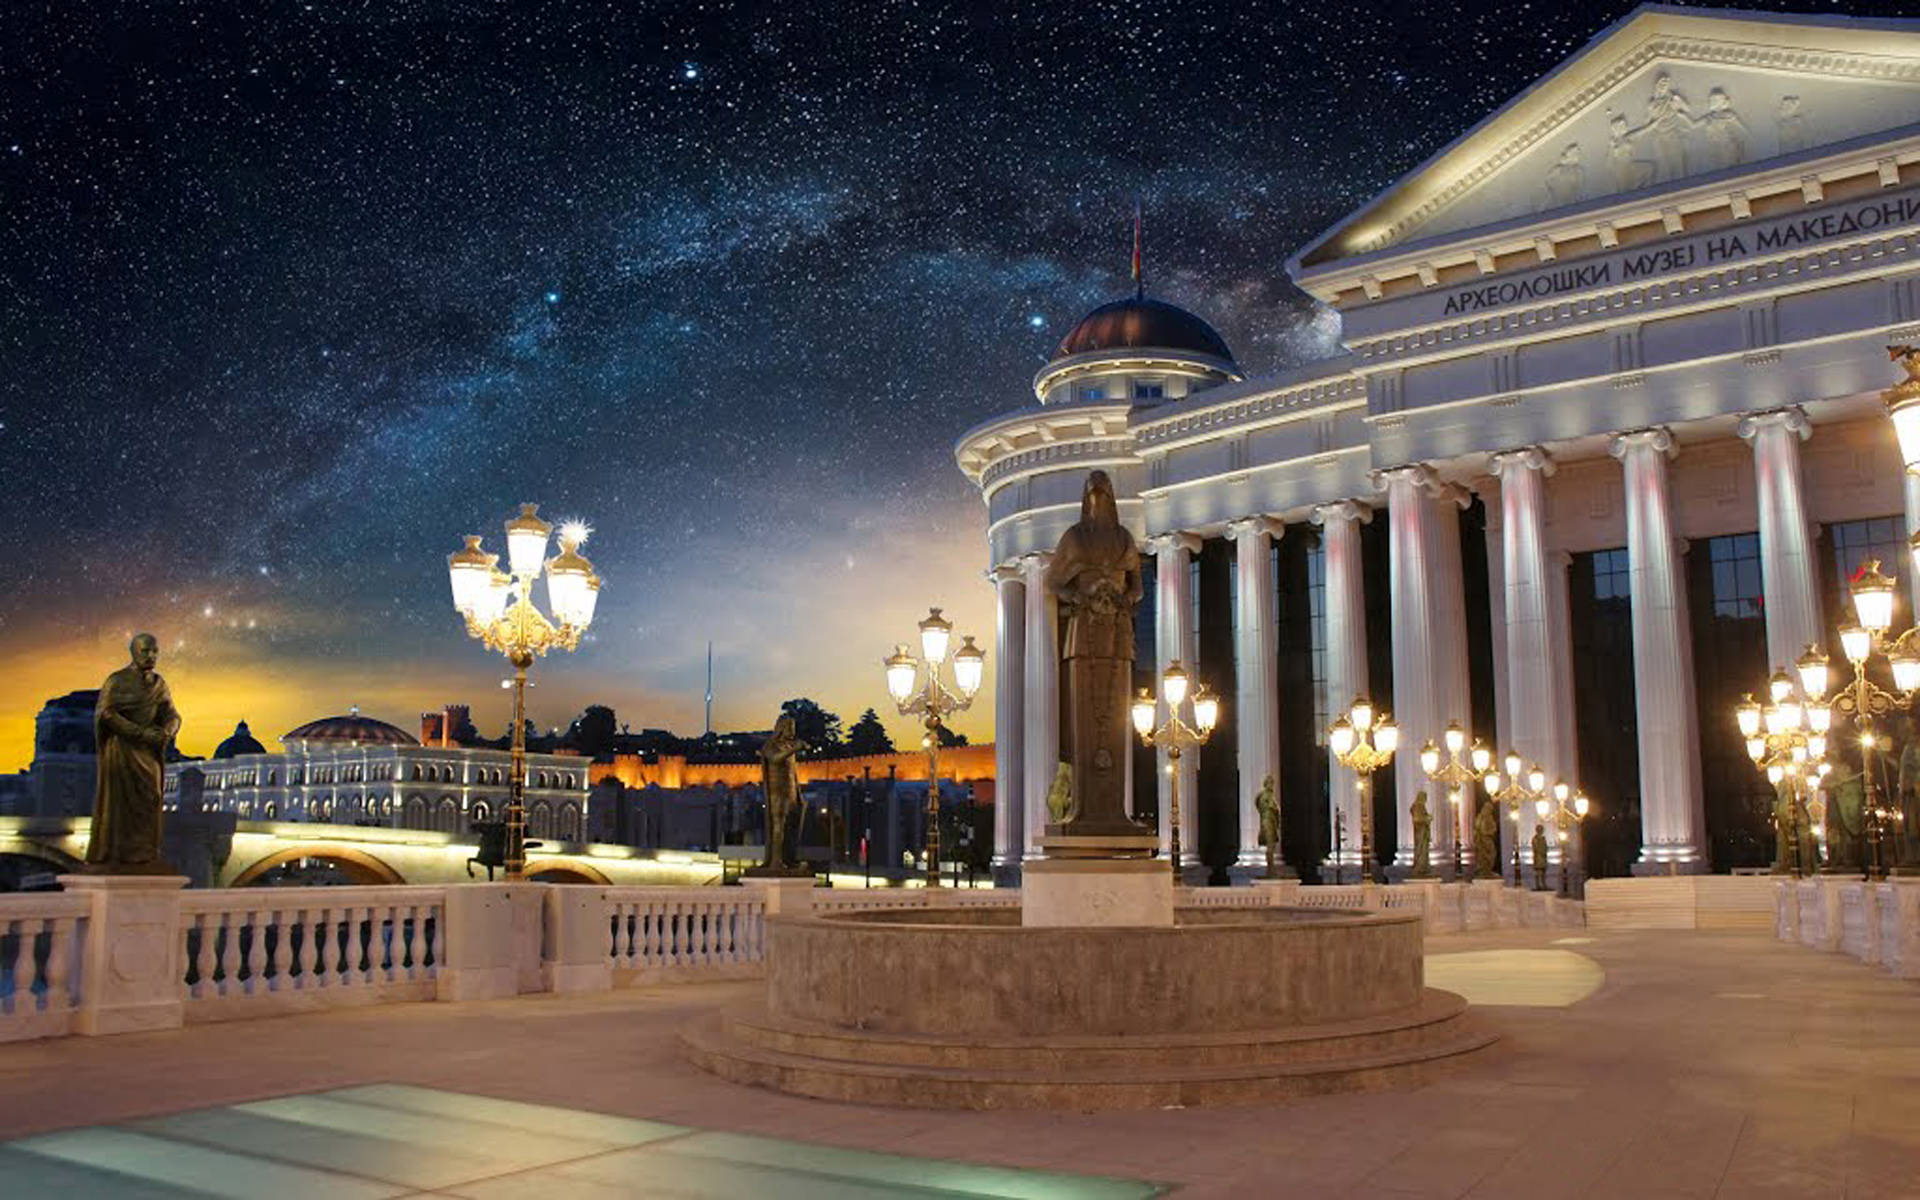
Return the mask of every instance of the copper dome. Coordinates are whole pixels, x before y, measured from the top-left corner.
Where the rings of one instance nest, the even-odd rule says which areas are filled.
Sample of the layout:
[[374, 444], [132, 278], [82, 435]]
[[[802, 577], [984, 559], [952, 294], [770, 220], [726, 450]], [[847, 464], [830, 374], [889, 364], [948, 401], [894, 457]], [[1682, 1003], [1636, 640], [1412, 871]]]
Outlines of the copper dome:
[[233, 734], [221, 742], [211, 756], [216, 759], [225, 759], [244, 754], [265, 754], [265, 747], [251, 736], [248, 724], [243, 720], [238, 723]]
[[1141, 296], [1109, 303], [1092, 311], [1067, 334], [1053, 354], [1056, 360], [1076, 355], [1121, 349], [1146, 349], [1192, 353], [1232, 363], [1232, 353], [1218, 333], [1202, 319], [1177, 306]]
[[325, 741], [377, 745], [418, 745], [417, 739], [400, 728], [376, 719], [362, 716], [356, 711], [346, 715], [334, 716], [306, 723], [282, 735], [282, 742], [303, 741]]

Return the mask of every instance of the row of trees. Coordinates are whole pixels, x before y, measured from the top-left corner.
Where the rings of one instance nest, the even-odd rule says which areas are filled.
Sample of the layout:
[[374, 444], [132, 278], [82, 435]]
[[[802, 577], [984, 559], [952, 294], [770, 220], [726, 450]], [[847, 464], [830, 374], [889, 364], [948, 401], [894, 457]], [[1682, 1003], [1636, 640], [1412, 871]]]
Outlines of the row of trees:
[[[814, 759], [862, 756], [895, 752], [896, 747], [874, 708], [867, 708], [850, 728], [844, 727], [842, 718], [807, 697], [789, 699], [781, 705], [781, 715], [793, 717], [798, 737], [807, 748], [806, 757]], [[589, 705], [557, 739], [540, 735], [528, 721], [529, 744], [542, 743], [541, 750], [556, 745], [592, 758], [627, 749], [621, 742], [631, 736], [618, 722], [615, 711], [607, 705]], [[967, 737], [941, 727], [942, 748], [967, 745]], [[456, 739], [471, 744], [488, 744], [474, 734], [470, 725], [455, 733]], [[503, 747], [508, 739], [504, 734], [499, 743]]]

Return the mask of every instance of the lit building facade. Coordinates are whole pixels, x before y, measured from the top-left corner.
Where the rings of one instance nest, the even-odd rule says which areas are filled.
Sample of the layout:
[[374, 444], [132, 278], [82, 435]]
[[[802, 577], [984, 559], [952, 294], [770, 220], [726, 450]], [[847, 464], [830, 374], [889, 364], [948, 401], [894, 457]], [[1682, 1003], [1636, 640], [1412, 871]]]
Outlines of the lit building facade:
[[[353, 712], [308, 723], [282, 735], [283, 753], [267, 753], [242, 723], [207, 761], [168, 764], [165, 781], [165, 807], [193, 806], [193, 784], [182, 794], [182, 774], [198, 772], [198, 804], [203, 810], [233, 813], [240, 820], [312, 821], [340, 824], [373, 823], [394, 828], [464, 833], [475, 822], [502, 819], [508, 797], [509, 751], [444, 744], [424, 745], [403, 729]], [[525, 797], [528, 837], [579, 842], [588, 826], [589, 762], [578, 756], [529, 753]]]
[[[1920, 513], [1878, 394], [1899, 377], [1884, 347], [1920, 339], [1920, 23], [1640, 8], [1287, 262], [1290, 277], [1340, 316], [1342, 354], [1269, 378], [1243, 379], [1226, 346], [1198, 317], [1149, 301], [1122, 301], [1088, 317], [1035, 379], [1033, 402], [964, 434], [955, 453], [986, 501], [991, 574], [999, 593], [996, 859], [1011, 864], [1033, 853], [1060, 748], [1053, 713], [1060, 684], [1057, 613], [1038, 582], [1091, 468], [1109, 471], [1150, 577], [1138, 627], [1137, 685], [1177, 658], [1226, 699], [1220, 731], [1202, 752], [1182, 758], [1183, 841], [1218, 871], [1260, 860], [1254, 797], [1271, 774], [1283, 799], [1285, 858], [1305, 870], [1356, 857], [1354, 781], [1325, 752], [1326, 725], [1358, 693], [1391, 710], [1401, 728], [1399, 760], [1376, 780], [1376, 841], [1408, 856], [1419, 747], [1453, 722], [1592, 794], [1587, 860], [1600, 873], [1724, 870], [1769, 862], [1771, 790], [1745, 757], [1732, 706], [1813, 642], [1835, 647], [1848, 577], [1872, 557], [1901, 579], [1900, 625], [1911, 617], [1907, 538]], [[1434, 803], [1434, 862], [1471, 842], [1471, 814]], [[1135, 815], [1161, 812], [1165, 771], [1141, 751], [1133, 775]]]

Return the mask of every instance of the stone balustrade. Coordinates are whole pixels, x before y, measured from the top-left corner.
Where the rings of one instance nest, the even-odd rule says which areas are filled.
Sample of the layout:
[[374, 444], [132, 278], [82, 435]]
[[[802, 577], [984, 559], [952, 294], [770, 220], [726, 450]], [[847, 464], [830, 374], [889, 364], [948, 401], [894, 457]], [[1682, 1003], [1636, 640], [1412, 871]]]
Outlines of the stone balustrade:
[[[503, 998], [525, 993], [598, 991], [666, 982], [756, 977], [764, 971], [768, 916], [930, 907], [1018, 907], [1021, 893], [1008, 889], [815, 889], [808, 880], [755, 880], [740, 888], [559, 885], [520, 883], [320, 888], [184, 890], [176, 877], [63, 877], [67, 891], [0, 896], [0, 1041], [149, 1029], [359, 1005]], [[1298, 881], [1263, 881], [1245, 889], [1179, 888], [1177, 906], [1209, 909], [1270, 906], [1418, 912], [1428, 933], [1522, 924], [1580, 924], [1580, 906], [1546, 894], [1516, 892], [1497, 883], [1303, 887]], [[1920, 967], [1920, 945], [1906, 957]]]
[[1774, 884], [1776, 938], [1816, 949], [1848, 954], [1868, 964], [1882, 966], [1897, 978], [1920, 978], [1920, 877], [1868, 881], [1851, 877], [1822, 876], [1810, 879], [1783, 879]]

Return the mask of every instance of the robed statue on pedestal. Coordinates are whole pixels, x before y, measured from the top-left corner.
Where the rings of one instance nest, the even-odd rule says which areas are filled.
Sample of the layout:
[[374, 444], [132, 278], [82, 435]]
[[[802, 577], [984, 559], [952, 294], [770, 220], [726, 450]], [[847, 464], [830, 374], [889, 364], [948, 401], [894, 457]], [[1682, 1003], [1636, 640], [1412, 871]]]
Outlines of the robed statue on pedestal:
[[156, 671], [160, 648], [154, 635], [141, 632], [129, 644], [131, 663], [109, 675], [100, 690], [94, 719], [97, 760], [96, 792], [86, 858], [90, 871], [101, 874], [175, 874], [175, 869], [161, 857], [163, 780], [166, 754], [182, 722], [165, 681]]

